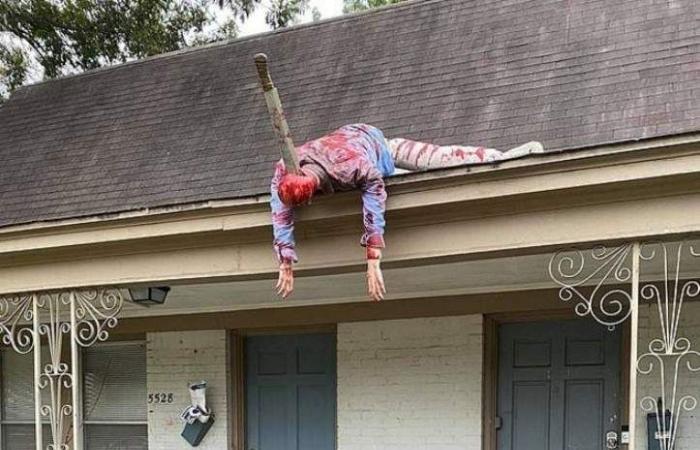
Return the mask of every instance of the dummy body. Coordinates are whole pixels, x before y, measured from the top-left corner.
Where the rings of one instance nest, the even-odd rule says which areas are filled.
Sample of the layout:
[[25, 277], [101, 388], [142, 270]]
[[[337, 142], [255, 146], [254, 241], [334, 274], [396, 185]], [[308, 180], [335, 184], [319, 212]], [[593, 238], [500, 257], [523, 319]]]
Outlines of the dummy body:
[[294, 229], [294, 208], [309, 203], [312, 196], [318, 193], [329, 194], [337, 191], [360, 190], [362, 194], [364, 232], [359, 243], [366, 248], [368, 291], [369, 297], [376, 302], [383, 299], [386, 291], [380, 265], [384, 240], [386, 192], [384, 178], [394, 173], [397, 168], [409, 170], [424, 170], [499, 161], [542, 152], [541, 144], [532, 142], [505, 152], [481, 147], [459, 146], [441, 146], [398, 138], [387, 140], [378, 128], [364, 124], [354, 124], [345, 126], [321, 138], [308, 142], [296, 149], [302, 173], [295, 175], [286, 172], [282, 161], [277, 163], [271, 186], [271, 203], [274, 238], [273, 245], [279, 264], [278, 294], [286, 298], [293, 290], [293, 264], [298, 261], [293, 233]]

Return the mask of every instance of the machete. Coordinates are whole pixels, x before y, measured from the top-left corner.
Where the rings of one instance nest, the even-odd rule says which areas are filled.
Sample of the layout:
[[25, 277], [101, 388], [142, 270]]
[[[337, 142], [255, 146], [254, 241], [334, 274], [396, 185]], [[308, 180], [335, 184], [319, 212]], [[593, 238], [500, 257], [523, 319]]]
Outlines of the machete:
[[269, 113], [271, 118], [274, 131], [278, 139], [279, 148], [286, 170], [291, 173], [299, 174], [300, 170], [297, 153], [286, 121], [277, 89], [273, 84], [269, 73], [267, 56], [262, 53], [258, 53], [254, 58]]

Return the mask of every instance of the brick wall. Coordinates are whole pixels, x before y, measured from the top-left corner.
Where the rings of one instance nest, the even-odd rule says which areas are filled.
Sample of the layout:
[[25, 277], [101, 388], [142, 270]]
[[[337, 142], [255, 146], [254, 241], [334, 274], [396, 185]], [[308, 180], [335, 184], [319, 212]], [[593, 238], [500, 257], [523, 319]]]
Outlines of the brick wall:
[[472, 316], [349, 323], [338, 324], [338, 450], [480, 450], [481, 444], [482, 316]]
[[186, 450], [192, 448], [180, 435], [184, 426], [178, 417], [183, 409], [190, 404], [188, 389], [188, 383], [204, 379], [208, 382], [207, 397], [208, 403], [216, 415], [216, 422], [198, 449], [207, 450], [219, 450], [228, 448], [227, 385], [227, 343], [226, 332], [221, 330], [213, 331], [149, 333], [147, 337], [147, 385], [149, 394], [174, 393], [173, 403], [158, 404], [150, 403], [148, 410], [149, 448], [155, 450]]
[[[700, 410], [683, 413], [679, 423], [679, 430], [675, 450], [700, 450]], [[639, 354], [648, 352], [648, 346], [650, 340], [661, 336], [657, 305], [644, 305], [640, 307]], [[679, 329], [679, 337], [687, 337], [691, 342], [694, 350], [700, 350], [700, 303], [694, 302], [685, 302], [683, 307]], [[700, 373], [689, 374], [687, 370], [681, 370], [679, 380], [677, 398], [690, 394], [700, 400]], [[648, 396], [658, 398], [660, 389], [659, 372], [655, 371], [648, 375], [638, 374], [638, 399]], [[646, 413], [638, 408], [638, 418], [637, 437], [639, 441], [638, 450], [647, 450]], [[691, 361], [697, 366], [699, 362], [697, 358]], [[670, 402], [670, 395], [667, 393], [667, 402]]]

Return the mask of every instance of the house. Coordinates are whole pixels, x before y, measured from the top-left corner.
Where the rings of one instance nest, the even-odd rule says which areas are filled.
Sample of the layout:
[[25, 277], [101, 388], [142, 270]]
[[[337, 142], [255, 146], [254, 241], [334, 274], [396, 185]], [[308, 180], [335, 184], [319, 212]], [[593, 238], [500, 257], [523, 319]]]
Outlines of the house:
[[[147, 59], [21, 88], [0, 110], [0, 329], [3, 335], [0, 399], [1, 450], [38, 448], [186, 450], [180, 413], [190, 404], [188, 384], [206, 379], [208, 403], [215, 420], [200, 449], [269, 450], [555, 450], [646, 449], [649, 438], [664, 449], [696, 450], [700, 445], [698, 354], [694, 353], [700, 333], [699, 247], [693, 247], [700, 228], [700, 60], [699, 9], [695, 0], [410, 1], [393, 7]], [[268, 53], [296, 143], [350, 122], [378, 125], [388, 135], [442, 143], [480, 144], [503, 149], [528, 140], [542, 140], [548, 153], [503, 163], [400, 175], [389, 179], [387, 247], [383, 263], [389, 294], [385, 302], [371, 303], [365, 297], [363, 252], [359, 246], [360, 210], [357, 192], [323, 198], [299, 212], [297, 232], [300, 257], [294, 296], [284, 302], [273, 295], [277, 269], [271, 248], [268, 185], [277, 150], [251, 58], [258, 52]], [[165, 295], [165, 303], [146, 306], [133, 300]], [[670, 414], [653, 416], [659, 397]]]

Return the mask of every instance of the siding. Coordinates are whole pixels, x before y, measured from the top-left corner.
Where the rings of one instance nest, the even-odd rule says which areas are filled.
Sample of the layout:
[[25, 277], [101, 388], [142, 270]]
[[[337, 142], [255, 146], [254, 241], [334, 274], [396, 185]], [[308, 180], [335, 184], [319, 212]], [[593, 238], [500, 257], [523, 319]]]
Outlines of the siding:
[[481, 447], [482, 320], [481, 315], [338, 324], [338, 450], [477, 450]]
[[170, 404], [149, 404], [148, 413], [149, 448], [155, 450], [187, 450], [192, 448], [180, 435], [184, 427], [179, 417], [182, 411], [191, 403], [188, 390], [188, 383], [203, 380], [208, 381], [207, 396], [207, 404], [213, 411], [216, 416], [216, 422], [198, 448], [204, 450], [226, 450], [228, 443], [227, 378], [227, 333], [223, 330], [209, 331], [149, 333], [147, 337], [147, 385], [149, 394], [174, 393], [174, 401]]

